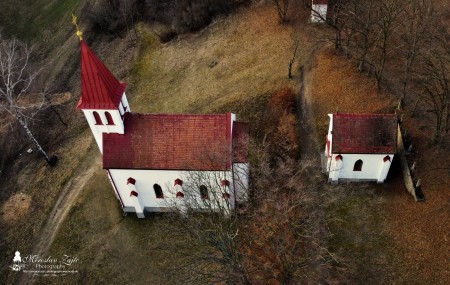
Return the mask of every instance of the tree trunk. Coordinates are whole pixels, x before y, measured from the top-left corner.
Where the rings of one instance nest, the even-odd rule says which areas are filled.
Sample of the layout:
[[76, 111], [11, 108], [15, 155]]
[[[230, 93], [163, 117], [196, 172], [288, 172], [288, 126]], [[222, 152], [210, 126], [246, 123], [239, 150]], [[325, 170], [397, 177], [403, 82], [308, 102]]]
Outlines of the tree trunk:
[[41, 153], [48, 164], [52, 165], [52, 161], [49, 157], [48, 155], [43, 149], [32, 133], [27, 124], [23, 118], [18, 118], [18, 120], [21, 125], [25, 130], [27, 134], [30, 139], [36, 146], [39, 152]]

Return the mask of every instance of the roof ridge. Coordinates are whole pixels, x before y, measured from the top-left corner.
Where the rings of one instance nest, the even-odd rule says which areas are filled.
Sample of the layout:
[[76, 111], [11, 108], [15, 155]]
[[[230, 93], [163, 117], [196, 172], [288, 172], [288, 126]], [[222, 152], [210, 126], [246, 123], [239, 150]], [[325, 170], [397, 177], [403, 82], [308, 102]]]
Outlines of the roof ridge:
[[368, 116], [395, 116], [398, 114], [392, 113], [332, 113], [332, 115], [345, 116], [359, 116], [363, 117]]
[[199, 116], [203, 117], [208, 116], [225, 116], [229, 113], [220, 113], [208, 114], [204, 114], [198, 113], [200, 114], [196, 114], [188, 113], [190, 114], [182, 113], [133, 113], [133, 115], [137, 115], [152, 116]]

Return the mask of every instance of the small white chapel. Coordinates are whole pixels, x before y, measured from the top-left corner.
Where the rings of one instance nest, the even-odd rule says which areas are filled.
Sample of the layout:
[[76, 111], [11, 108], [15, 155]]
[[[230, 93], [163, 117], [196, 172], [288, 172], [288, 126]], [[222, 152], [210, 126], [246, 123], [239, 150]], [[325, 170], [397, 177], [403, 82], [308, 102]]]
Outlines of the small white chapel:
[[388, 173], [395, 154], [397, 150], [397, 134], [398, 126], [396, 114], [344, 114], [337, 113], [328, 115], [330, 120], [322, 162], [324, 170], [328, 175], [328, 180], [332, 183], [358, 181], [375, 181], [378, 183], [384, 183]]

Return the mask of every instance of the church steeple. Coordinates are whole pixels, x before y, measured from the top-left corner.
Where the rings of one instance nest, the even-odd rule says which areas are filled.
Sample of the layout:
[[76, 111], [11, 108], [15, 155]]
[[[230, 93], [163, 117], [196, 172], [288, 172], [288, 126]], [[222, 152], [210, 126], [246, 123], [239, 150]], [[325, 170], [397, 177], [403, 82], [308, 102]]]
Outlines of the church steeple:
[[82, 33], [79, 29], [76, 23], [76, 17], [73, 16], [73, 22], [77, 29], [77, 34], [80, 38], [81, 58], [81, 80], [82, 90], [81, 97], [76, 107], [84, 112], [84, 113], [101, 152], [103, 148], [103, 133], [113, 133], [124, 134], [124, 124], [123, 120], [126, 112], [131, 112], [125, 93], [126, 83], [120, 83], [103, 63], [88, 46], [82, 38]]
[[77, 107], [80, 109], [114, 109], [119, 108], [120, 103], [126, 87], [127, 83], [120, 83], [97, 56], [93, 53], [84, 40], [80, 40], [81, 52], [81, 69], [82, 91], [82, 95]]

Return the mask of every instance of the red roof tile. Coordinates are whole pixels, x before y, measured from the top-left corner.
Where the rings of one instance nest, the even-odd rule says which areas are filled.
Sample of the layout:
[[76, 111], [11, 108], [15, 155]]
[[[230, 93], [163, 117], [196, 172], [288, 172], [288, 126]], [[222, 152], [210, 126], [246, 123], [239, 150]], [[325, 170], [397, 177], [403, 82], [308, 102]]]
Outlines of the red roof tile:
[[396, 152], [397, 140], [397, 116], [394, 114], [333, 114], [332, 147], [332, 152], [335, 153], [385, 154], [392, 154]]
[[[231, 168], [231, 113], [225, 114], [201, 115], [161, 114], [136, 114], [126, 113], [124, 121], [125, 129], [125, 134], [103, 134], [103, 168], [108, 169], [149, 169], [172, 170], [227, 170]], [[236, 127], [242, 136], [244, 127]]]
[[78, 109], [116, 109], [119, 105], [123, 94], [126, 87], [126, 83], [120, 83], [102, 62], [90, 49], [85, 42], [84, 40], [80, 41], [81, 49], [81, 69], [82, 91], [81, 98], [77, 106]]
[[232, 143], [233, 145], [233, 163], [248, 163], [248, 157], [249, 135], [249, 127], [248, 123], [240, 122], [234, 122], [233, 125]]

